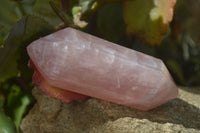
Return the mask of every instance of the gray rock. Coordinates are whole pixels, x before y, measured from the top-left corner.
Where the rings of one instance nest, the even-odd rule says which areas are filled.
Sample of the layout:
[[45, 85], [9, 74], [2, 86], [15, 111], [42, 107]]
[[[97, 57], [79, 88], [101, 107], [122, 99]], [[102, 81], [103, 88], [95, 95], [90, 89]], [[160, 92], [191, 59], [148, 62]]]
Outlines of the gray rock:
[[37, 100], [37, 102], [26, 117], [22, 120], [21, 128], [24, 133], [159, 133], [163, 132], [168, 133], [200, 133], [200, 88], [183, 88], [179, 89], [179, 97], [167, 103], [152, 110], [146, 112], [115, 104], [111, 103], [105, 101], [92, 98], [84, 102], [79, 102], [75, 101], [70, 103], [65, 104], [58, 100], [51, 98], [43, 93], [39, 88], [33, 88], [33, 94]]

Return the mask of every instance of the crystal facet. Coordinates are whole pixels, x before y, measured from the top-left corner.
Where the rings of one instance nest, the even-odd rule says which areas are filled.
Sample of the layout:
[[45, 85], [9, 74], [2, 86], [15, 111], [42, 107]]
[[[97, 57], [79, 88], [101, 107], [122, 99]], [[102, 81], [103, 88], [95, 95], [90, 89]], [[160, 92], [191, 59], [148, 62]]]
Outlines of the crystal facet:
[[37, 70], [48, 84], [55, 87], [69, 91], [76, 94], [80, 94], [97, 98], [135, 108], [142, 110], [148, 110], [158, 106], [176, 97], [178, 93], [178, 90], [163, 62], [161, 60], [127, 48], [115, 44], [77, 30], [70, 28], [66, 28], [64, 29], [33, 42], [27, 48], [28, 53], [33, 63]]

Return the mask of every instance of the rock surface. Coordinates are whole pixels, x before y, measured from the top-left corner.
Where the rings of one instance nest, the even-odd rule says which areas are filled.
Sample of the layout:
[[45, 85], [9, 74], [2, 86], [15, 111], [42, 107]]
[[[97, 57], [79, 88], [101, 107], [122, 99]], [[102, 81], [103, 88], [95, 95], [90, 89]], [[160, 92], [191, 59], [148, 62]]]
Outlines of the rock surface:
[[23, 133], [159, 133], [163, 132], [168, 133], [200, 133], [200, 88], [184, 88], [179, 89], [179, 97], [165, 104], [150, 111], [141, 111], [127, 107], [92, 98], [84, 102], [73, 102], [65, 104], [58, 100], [51, 98], [43, 93], [40, 88], [33, 88], [33, 94], [36, 98], [37, 102], [26, 117], [23, 120], [21, 126]]

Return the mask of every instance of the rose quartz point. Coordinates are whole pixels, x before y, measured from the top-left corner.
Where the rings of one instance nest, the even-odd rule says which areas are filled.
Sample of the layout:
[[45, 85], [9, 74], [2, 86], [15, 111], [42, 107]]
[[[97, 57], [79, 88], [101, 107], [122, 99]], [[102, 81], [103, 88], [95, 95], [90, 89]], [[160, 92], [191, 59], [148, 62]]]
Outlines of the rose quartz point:
[[30, 60], [28, 66], [35, 71], [34, 72], [32, 79], [33, 84], [40, 87], [44, 92], [45, 93], [50, 96], [58, 99], [64, 101], [62, 102], [66, 103], [70, 102], [74, 100], [83, 101], [89, 98], [88, 96], [82, 95], [78, 93], [73, 92], [63, 89], [62, 89], [52, 86], [45, 80], [37, 69], [32, 62], [32, 60]]
[[178, 89], [164, 64], [161, 60], [144, 54], [112, 43], [88, 34], [71, 28], [66, 28], [57, 32], [35, 41], [28, 46], [27, 50], [30, 57], [37, 70], [50, 86], [56, 87], [65, 90], [72, 92], [97, 98], [131, 107], [142, 110], [148, 110], [156, 107], [176, 97], [178, 93]]

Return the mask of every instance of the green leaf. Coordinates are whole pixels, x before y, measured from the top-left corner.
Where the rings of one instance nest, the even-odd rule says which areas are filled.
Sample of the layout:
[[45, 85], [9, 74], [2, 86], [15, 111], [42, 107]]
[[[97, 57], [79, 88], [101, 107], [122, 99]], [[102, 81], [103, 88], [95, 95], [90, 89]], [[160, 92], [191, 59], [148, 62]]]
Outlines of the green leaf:
[[27, 110], [27, 106], [31, 103], [33, 99], [30, 95], [31, 94], [29, 94], [22, 90], [19, 86], [15, 85], [12, 85], [11, 89], [10, 87], [10, 92], [7, 98], [7, 102], [6, 109], [8, 114], [10, 115], [14, 122], [16, 126], [17, 130], [18, 131], [19, 131], [19, 127], [22, 119], [23, 117], [23, 116]]
[[7, 0], [1, 0], [0, 9], [1, 14], [0, 15], [1, 25], [6, 25], [4, 26], [8, 25], [12, 25], [21, 15], [19, 11], [19, 7], [18, 9], [17, 6], [16, 2], [12, 2]]
[[16, 107], [14, 111], [13, 109], [14, 113], [14, 122], [18, 131], [19, 131], [19, 128], [24, 115], [27, 111], [27, 109], [28, 105], [32, 102], [32, 98], [28, 95], [24, 94], [20, 99], [16, 99], [21, 101], [18, 101], [22, 104], [17, 108]]
[[35, 3], [35, 0], [22, 0], [18, 2], [17, 3], [17, 4], [19, 8], [23, 15], [25, 15], [32, 14], [33, 10], [33, 7]]
[[16, 133], [16, 130], [14, 125], [8, 116], [6, 116], [6, 115], [0, 107], [0, 133]]
[[104, 6], [98, 10], [98, 14], [97, 23], [98, 33], [99, 33], [101, 37], [105, 38], [105, 39], [113, 42], [117, 42], [121, 36], [125, 33], [125, 25], [123, 20], [122, 7], [121, 3], [113, 3]]
[[0, 9], [0, 46], [3, 45], [3, 41], [7, 35], [9, 31], [12, 24], [17, 21], [20, 16], [19, 11], [15, 2], [13, 2], [6, 0], [1, 0]]
[[[60, 18], [57, 15], [53, 10], [50, 5], [50, 3], [49, 5], [50, 0], [36, 0], [34, 7], [34, 15], [35, 15], [39, 16], [43, 18], [48, 22], [54, 26], [58, 26], [61, 22]], [[54, 0], [53, 2], [57, 4], [58, 6], [59, 4], [59, 0]]]
[[126, 25], [127, 23], [127, 27], [126, 29], [128, 34], [134, 35], [138, 37], [141, 40], [151, 45], [156, 45], [160, 44], [163, 38], [163, 36], [167, 31], [169, 22], [172, 20], [173, 14], [173, 8], [176, 1], [176, 0], [131, 0], [129, 1], [125, 1], [123, 6], [124, 10], [124, 18]]
[[25, 53], [24, 57], [19, 56], [21, 55], [23, 51], [26, 52], [25, 47], [33, 41], [37, 39], [54, 31], [54, 29], [52, 26], [42, 19], [38, 17], [34, 16], [27, 16], [25, 17], [24, 17], [14, 24], [10, 33], [8, 37], [5, 42], [5, 47], [0, 49], [0, 82], [4, 81], [7, 79], [18, 75], [20, 72], [18, 69], [18, 68], [20, 64], [18, 65], [17, 61], [22, 60], [26, 65], [28, 62], [27, 57], [26, 59], [27, 54]]
[[13, 24], [20, 18], [24, 15], [32, 12], [32, 8], [34, 1], [35, 0], [25, 0], [17, 2], [12, 1], [8, 0], [1, 0], [0, 9], [0, 46], [3, 45], [3, 42], [8, 34]]

